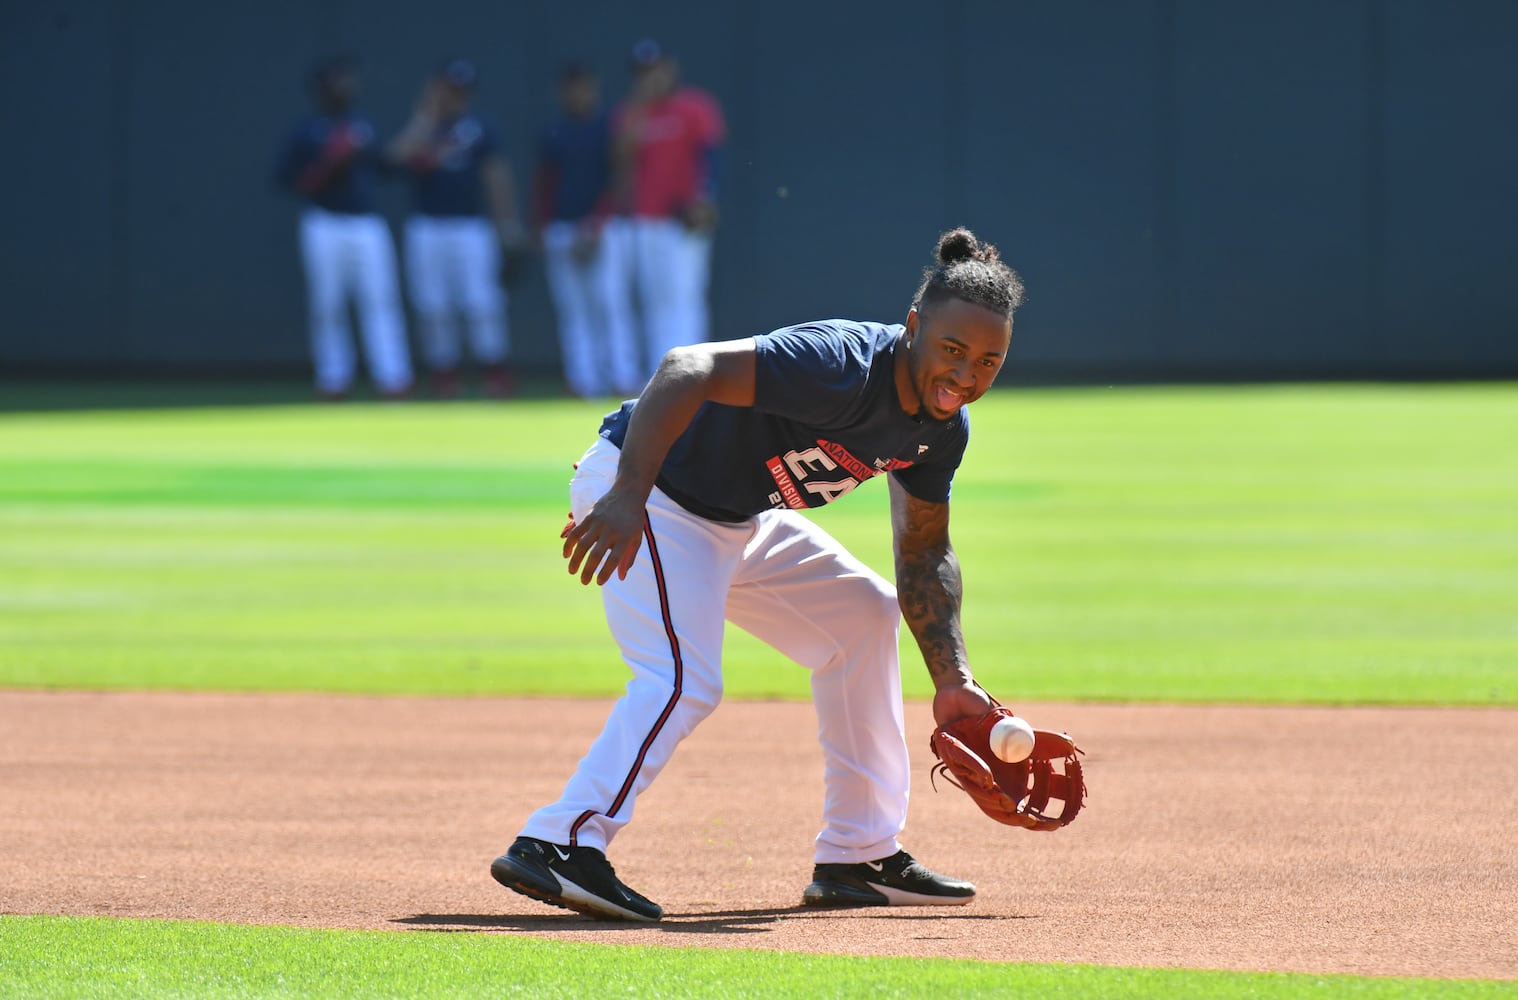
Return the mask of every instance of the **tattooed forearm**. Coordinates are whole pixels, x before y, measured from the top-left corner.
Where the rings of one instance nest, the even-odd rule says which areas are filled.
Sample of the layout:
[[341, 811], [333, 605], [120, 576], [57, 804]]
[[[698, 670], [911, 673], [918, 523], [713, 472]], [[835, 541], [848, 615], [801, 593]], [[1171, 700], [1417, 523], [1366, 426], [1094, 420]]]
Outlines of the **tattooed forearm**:
[[898, 555], [896, 566], [898, 595], [904, 618], [915, 637], [935, 686], [962, 681], [970, 676], [960, 622], [961, 580], [958, 561], [950, 547], [939, 553], [916, 553], [910, 556]]
[[915, 637], [935, 686], [959, 683], [971, 677], [960, 621], [962, 579], [959, 564], [948, 537], [948, 505], [919, 501], [893, 487], [892, 500], [896, 578], [899, 602], [905, 621]]

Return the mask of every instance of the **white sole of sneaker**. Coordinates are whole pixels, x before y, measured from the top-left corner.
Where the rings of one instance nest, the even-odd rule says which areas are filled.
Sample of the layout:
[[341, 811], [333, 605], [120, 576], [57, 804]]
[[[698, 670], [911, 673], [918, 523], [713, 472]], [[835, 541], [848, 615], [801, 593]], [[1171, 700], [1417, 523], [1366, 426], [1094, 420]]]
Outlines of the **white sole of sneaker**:
[[609, 902], [567, 879], [560, 873], [549, 871], [541, 875], [535, 868], [508, 855], [499, 858], [491, 865], [491, 875], [502, 885], [521, 894], [548, 904], [594, 916], [640, 922], [655, 922], [660, 918], [646, 916]]
[[883, 885], [875, 885], [871, 887], [886, 897], [888, 901], [887, 905], [898, 906], [955, 906], [968, 904], [974, 899], [974, 895], [953, 897], [920, 894]]
[[883, 898], [850, 900], [846, 895], [829, 895], [827, 891], [808, 886], [803, 893], [803, 904], [834, 907], [895, 906], [955, 906], [968, 904], [974, 900], [974, 895], [955, 897], [921, 894], [872, 883], [870, 889]]
[[658, 918], [649, 917], [617, 905], [594, 894], [567, 879], [562, 874], [554, 873], [560, 885], [559, 894], [565, 905], [581, 912], [635, 922], [656, 922]]

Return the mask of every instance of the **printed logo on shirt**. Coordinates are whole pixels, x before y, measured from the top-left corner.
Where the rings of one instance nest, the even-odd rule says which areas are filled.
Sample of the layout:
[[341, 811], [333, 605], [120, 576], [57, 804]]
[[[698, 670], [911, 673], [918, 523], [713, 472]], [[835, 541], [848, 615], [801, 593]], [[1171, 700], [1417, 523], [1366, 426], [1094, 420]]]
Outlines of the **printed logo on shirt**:
[[467, 169], [470, 163], [470, 154], [472, 147], [483, 137], [483, 130], [478, 121], [465, 117], [452, 126], [445, 135], [437, 154], [440, 167], [445, 170], [456, 171]]
[[[876, 458], [872, 467], [860, 460], [841, 445], [824, 439], [818, 439], [818, 447], [794, 450], [767, 460], [766, 465], [780, 490], [768, 496], [772, 505], [801, 509], [830, 503], [853, 490], [863, 481], [883, 471], [891, 471], [909, 467], [914, 463], [893, 458]], [[848, 474], [840, 478], [833, 474], [841, 471]]]

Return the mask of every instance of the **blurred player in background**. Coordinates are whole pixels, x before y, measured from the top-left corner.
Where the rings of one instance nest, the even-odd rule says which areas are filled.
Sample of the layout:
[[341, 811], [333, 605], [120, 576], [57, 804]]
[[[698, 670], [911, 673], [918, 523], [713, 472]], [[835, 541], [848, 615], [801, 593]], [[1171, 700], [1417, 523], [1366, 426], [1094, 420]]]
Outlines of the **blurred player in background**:
[[400, 299], [392, 234], [375, 208], [375, 184], [378, 161], [376, 132], [371, 121], [353, 110], [360, 90], [356, 64], [346, 56], [324, 61], [313, 70], [310, 81], [315, 108], [294, 127], [280, 154], [275, 174], [280, 185], [306, 201], [300, 220], [300, 243], [308, 289], [310, 336], [317, 390], [328, 399], [341, 399], [351, 390], [355, 369], [355, 353], [347, 318], [348, 296], [355, 298], [369, 374], [382, 395], [399, 399], [410, 390], [412, 372]]
[[634, 329], [626, 310], [609, 310], [611, 272], [601, 238], [611, 174], [610, 119], [601, 106], [598, 78], [582, 64], [569, 64], [562, 73], [559, 86], [560, 114], [545, 128], [540, 139], [535, 181], [534, 222], [540, 232], [550, 288], [557, 313], [563, 369], [569, 391], [580, 398], [592, 398], [612, 392], [620, 396], [637, 395], [643, 381]]
[[525, 246], [525, 235], [516, 212], [514, 182], [510, 164], [491, 129], [470, 109], [477, 76], [473, 63], [456, 58], [428, 81], [407, 125], [386, 147], [388, 160], [411, 174], [412, 212], [405, 231], [405, 256], [409, 290], [421, 336], [423, 356], [431, 370], [437, 395], [446, 398], [460, 394], [461, 345], [454, 319], [464, 316], [474, 360], [482, 367], [487, 395], [510, 396], [517, 386], [511, 364], [505, 285], [511, 280]]
[[721, 109], [711, 96], [695, 88], [679, 86], [679, 64], [650, 39], [633, 47], [633, 90], [614, 115], [614, 154], [613, 203], [624, 216], [609, 223], [605, 241], [616, 280], [613, 309], [630, 316], [632, 288], [635, 284], [641, 307], [645, 373], [650, 373], [669, 349], [707, 340], [707, 295], [712, 237], [717, 224], [716, 193], [720, 151], [726, 135]]

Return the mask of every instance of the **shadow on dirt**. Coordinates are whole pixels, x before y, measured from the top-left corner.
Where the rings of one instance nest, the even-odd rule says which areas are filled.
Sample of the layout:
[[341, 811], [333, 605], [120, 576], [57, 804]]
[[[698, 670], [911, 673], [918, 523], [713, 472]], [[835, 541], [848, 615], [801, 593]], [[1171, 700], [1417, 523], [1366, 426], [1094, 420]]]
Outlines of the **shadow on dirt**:
[[900, 909], [862, 910], [819, 909], [798, 905], [790, 907], [679, 913], [669, 913], [659, 922], [647, 923], [601, 920], [578, 914], [547, 914], [540, 916], [513, 914], [420, 914], [396, 919], [392, 922], [434, 932], [497, 931], [599, 931], [612, 934], [622, 931], [657, 931], [668, 934], [762, 934], [785, 921], [836, 919], [845, 915], [852, 920], [989, 922], [1007, 920], [1006, 916], [944, 911], [940, 909], [905, 911]]

